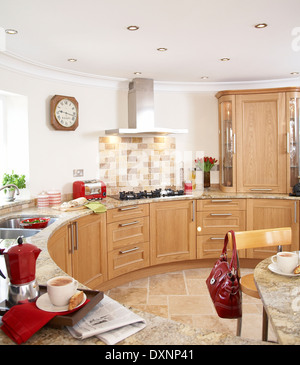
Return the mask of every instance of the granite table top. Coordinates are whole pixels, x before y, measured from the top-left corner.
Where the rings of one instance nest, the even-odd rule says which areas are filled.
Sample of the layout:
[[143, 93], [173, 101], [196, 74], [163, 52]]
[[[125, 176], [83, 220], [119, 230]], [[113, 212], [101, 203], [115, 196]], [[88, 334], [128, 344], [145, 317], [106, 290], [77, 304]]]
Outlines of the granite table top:
[[271, 263], [271, 258], [267, 258], [257, 265], [254, 271], [254, 278], [265, 309], [268, 315], [269, 321], [273, 327], [275, 333], [279, 344], [286, 345], [300, 345], [300, 276], [287, 276], [274, 273], [268, 267]]

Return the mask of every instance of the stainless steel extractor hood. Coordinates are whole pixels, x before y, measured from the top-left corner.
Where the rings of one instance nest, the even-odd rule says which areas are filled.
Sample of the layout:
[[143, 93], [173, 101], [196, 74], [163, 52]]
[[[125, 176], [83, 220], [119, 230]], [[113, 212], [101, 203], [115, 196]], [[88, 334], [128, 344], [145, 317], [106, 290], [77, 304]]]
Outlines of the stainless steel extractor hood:
[[135, 78], [129, 83], [128, 104], [128, 128], [113, 129], [104, 131], [108, 135], [163, 135], [183, 133], [188, 133], [187, 129], [156, 128], [154, 122], [154, 97], [153, 80], [144, 78]]

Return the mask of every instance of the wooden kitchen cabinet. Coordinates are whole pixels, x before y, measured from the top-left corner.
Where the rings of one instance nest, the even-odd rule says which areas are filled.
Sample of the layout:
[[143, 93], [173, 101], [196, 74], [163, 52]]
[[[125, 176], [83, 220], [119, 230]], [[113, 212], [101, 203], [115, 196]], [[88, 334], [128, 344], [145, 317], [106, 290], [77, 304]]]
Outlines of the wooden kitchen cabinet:
[[[220, 166], [220, 187], [221, 191], [243, 192], [286, 193], [290, 191], [291, 182], [296, 180], [291, 178], [299, 173], [299, 168], [292, 167], [296, 161], [293, 154], [299, 155], [299, 147], [291, 140], [294, 124], [299, 122], [299, 94], [296, 93], [300, 88], [292, 88], [237, 90], [221, 91], [216, 94], [219, 106]], [[296, 114], [292, 115], [292, 104], [295, 104]], [[291, 122], [294, 117], [295, 123]]]
[[[222, 252], [225, 234], [230, 230], [238, 231], [242, 231], [246, 229], [246, 199], [204, 199], [197, 201], [197, 259], [210, 258], [218, 258]], [[239, 254], [240, 258], [244, 257], [244, 253], [242, 250]]]
[[61, 228], [52, 235], [48, 242], [48, 249], [51, 256], [58, 266], [68, 274], [76, 279], [83, 284], [91, 288], [95, 288], [103, 282], [107, 280], [106, 235], [106, 214], [95, 215], [86, 216], [78, 219]]
[[299, 182], [300, 174], [300, 162], [299, 164], [300, 156], [299, 142], [300, 124], [300, 92], [290, 92], [286, 94], [286, 109], [288, 125], [287, 146], [288, 151], [287, 168], [288, 175], [287, 176], [287, 182], [288, 192], [292, 192], [294, 186]]
[[72, 271], [72, 258], [69, 247], [70, 245], [70, 236], [69, 231], [71, 226], [72, 225], [68, 224], [57, 230], [53, 234], [48, 241], [48, 250], [51, 257], [60, 268], [69, 275], [72, 276], [73, 272]]
[[[292, 244], [290, 248], [286, 246], [285, 250], [299, 250], [299, 202], [290, 200], [278, 199], [248, 199], [247, 204], [247, 230], [252, 230], [273, 228], [288, 227], [292, 227]], [[264, 259], [276, 253], [277, 249], [276, 247], [267, 249], [265, 248], [260, 248], [252, 250], [247, 250], [246, 254], [247, 258], [255, 258]]]
[[192, 259], [196, 259], [196, 209], [194, 200], [184, 200], [180, 201], [168, 201], [153, 203], [150, 206], [150, 264], [154, 265]]
[[236, 134], [235, 111], [235, 97], [231, 95], [220, 97], [218, 104], [219, 106], [219, 148], [220, 154], [219, 159], [220, 181], [220, 186], [222, 186], [222, 190], [228, 192], [236, 192]]
[[107, 210], [107, 237], [108, 259], [108, 279], [112, 279], [120, 275], [149, 266], [149, 204], [140, 204], [136, 205]]
[[286, 178], [287, 174], [286, 161], [287, 156], [286, 139], [285, 93], [266, 93], [264, 94], [236, 95], [237, 144], [237, 192], [244, 192], [286, 193]]

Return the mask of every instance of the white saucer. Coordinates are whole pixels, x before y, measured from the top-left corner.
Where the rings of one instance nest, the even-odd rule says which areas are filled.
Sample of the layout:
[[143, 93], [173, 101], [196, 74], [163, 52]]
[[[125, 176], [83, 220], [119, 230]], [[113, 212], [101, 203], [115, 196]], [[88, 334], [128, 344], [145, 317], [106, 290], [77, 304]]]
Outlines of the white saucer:
[[300, 274], [289, 273], [285, 273], [281, 271], [280, 270], [276, 264], [272, 263], [268, 266], [268, 267], [271, 272], [272, 270], [272, 272], [280, 275], [292, 277], [296, 277], [300, 276]]
[[[51, 312], [63, 312], [68, 311], [68, 305], [64, 306], [56, 306], [51, 303], [49, 298], [48, 293], [46, 293], [42, 295], [36, 300], [36, 306], [40, 309], [44, 311]], [[83, 294], [84, 296], [82, 302], [75, 307], [74, 309], [79, 307], [80, 306], [86, 301], [86, 296], [84, 292]]]

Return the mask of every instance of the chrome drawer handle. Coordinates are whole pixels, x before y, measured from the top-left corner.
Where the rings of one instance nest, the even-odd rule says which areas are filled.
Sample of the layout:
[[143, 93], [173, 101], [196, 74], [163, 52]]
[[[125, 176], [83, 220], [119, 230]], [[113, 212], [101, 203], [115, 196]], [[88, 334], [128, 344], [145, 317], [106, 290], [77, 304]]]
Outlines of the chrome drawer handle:
[[212, 237], [211, 237], [210, 236], [210, 240], [222, 240], [223, 242], [224, 238]]
[[140, 222], [138, 221], [134, 221], [132, 222], [120, 224], [118, 225], [121, 227], [123, 227], [131, 225], [137, 224]]
[[215, 203], [219, 203], [232, 202], [232, 200], [230, 199], [221, 199], [217, 200], [213, 200], [210, 202]]
[[214, 216], [232, 216], [232, 214], [230, 213], [212, 213], [209, 215]]
[[123, 254], [138, 250], [139, 248], [140, 247], [135, 247], [133, 248], [128, 250], [120, 251], [118, 252], [121, 254]]
[[132, 207], [123, 208], [119, 208], [120, 211], [125, 211], [129, 210], [136, 209], [139, 207], [137, 206], [130, 206]]
[[253, 191], [271, 191], [274, 189], [268, 188], [253, 188], [249, 190]]

